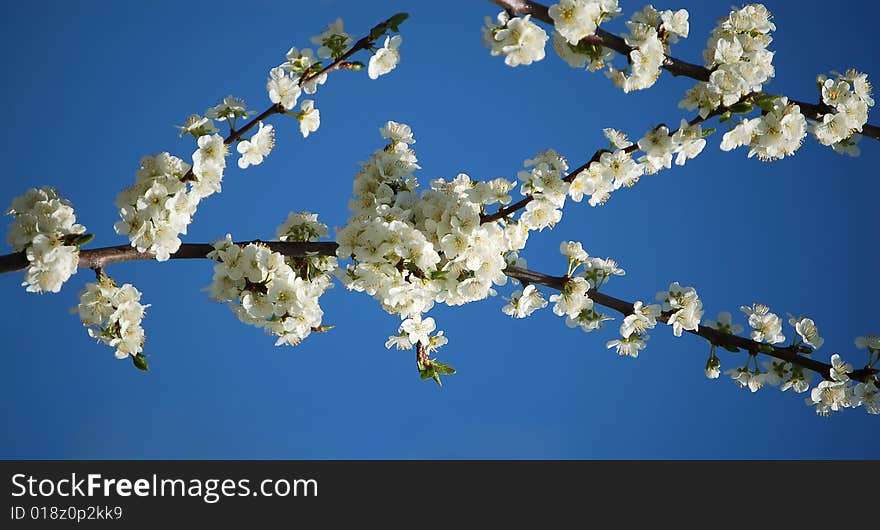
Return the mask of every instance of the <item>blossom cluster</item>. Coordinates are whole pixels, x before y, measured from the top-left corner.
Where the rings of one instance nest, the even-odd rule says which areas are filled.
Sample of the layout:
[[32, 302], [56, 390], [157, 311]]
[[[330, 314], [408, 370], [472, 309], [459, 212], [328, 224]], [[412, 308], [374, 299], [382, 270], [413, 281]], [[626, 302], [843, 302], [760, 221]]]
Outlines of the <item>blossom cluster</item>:
[[651, 87], [659, 77], [670, 43], [676, 42], [679, 37], [686, 38], [689, 32], [688, 12], [683, 9], [676, 11], [668, 10], [658, 11], [650, 4], [635, 13], [627, 23], [629, 32], [623, 35], [625, 41], [632, 49], [629, 54], [628, 66], [624, 69], [608, 68], [607, 76], [626, 93]]
[[[128, 235], [132, 245], [140, 252], [153, 252], [158, 261], [165, 261], [179, 249], [181, 242], [179, 235], [185, 235], [201, 200], [220, 191], [229, 152], [226, 140], [219, 134], [214, 121], [228, 122], [233, 130], [238, 119], [245, 118], [255, 113], [248, 110], [245, 100], [229, 95], [205, 112], [205, 116], [190, 115], [180, 127], [181, 135], [188, 134], [196, 139], [197, 149], [192, 153], [192, 165], [167, 152], [143, 158], [136, 174], [135, 184], [119, 193], [116, 200], [121, 219], [114, 225], [117, 233]], [[259, 122], [259, 131], [247, 140], [241, 140], [237, 148], [241, 156], [237, 164], [242, 168], [258, 164], [268, 155], [274, 145], [274, 129]]]
[[[336, 260], [332, 257], [313, 256], [304, 258], [288, 258], [260, 243], [249, 243], [243, 247], [234, 243], [228, 233], [225, 238], [214, 243], [208, 257], [219, 263], [215, 265], [213, 283], [207, 288], [212, 299], [221, 302], [228, 302], [237, 318], [244, 323], [263, 329], [269, 334], [278, 337], [275, 345], [296, 345], [306, 338], [311, 332], [326, 329], [321, 326], [323, 312], [319, 304], [319, 298], [332, 284], [329, 272], [336, 268]], [[312, 241], [327, 232], [326, 226], [316, 222], [316, 215], [304, 212], [292, 214], [277, 231], [285, 241]]]
[[525, 168], [531, 168], [517, 172], [517, 177], [521, 181], [520, 192], [523, 196], [531, 196], [532, 200], [526, 205], [525, 211], [518, 220], [525, 224], [528, 229], [541, 231], [545, 228], [552, 227], [562, 219], [562, 211], [570, 185], [565, 179], [568, 168], [568, 162], [554, 150], [549, 149], [539, 153], [534, 159], [524, 161]]
[[646, 330], [653, 329], [656, 325], [657, 319], [661, 314], [661, 306], [656, 304], [646, 305], [641, 301], [635, 301], [632, 313], [626, 316], [619, 330], [621, 338], [610, 341], [605, 345], [609, 348], [615, 348], [618, 354], [633, 357], [638, 357], [638, 352], [646, 347], [646, 343], [649, 338]]
[[[597, 310], [593, 301], [589, 296], [589, 290], [602, 286], [611, 277], [625, 273], [614, 260], [591, 257], [583, 248], [581, 242], [565, 241], [560, 244], [560, 253], [567, 258], [568, 266], [564, 283], [559, 293], [550, 296], [549, 302], [553, 304], [553, 313], [566, 319], [566, 326], [573, 328], [578, 327], [587, 332], [599, 329], [603, 322], [612, 318]], [[530, 284], [513, 292], [510, 298], [504, 298], [509, 302], [501, 309], [504, 313], [514, 318], [525, 318], [537, 310], [546, 307], [548, 303], [534, 285]]]
[[798, 105], [789, 103], [785, 96], [775, 98], [770, 102], [762, 115], [752, 119], [744, 119], [730, 131], [724, 134], [720, 147], [725, 152], [744, 145], [750, 146], [749, 157], [757, 155], [761, 161], [770, 161], [780, 159], [793, 154], [801, 145], [807, 133], [807, 123]]
[[555, 29], [553, 41], [553, 46], [558, 55], [574, 68], [582, 68], [586, 66], [591, 71], [595, 71], [604, 67], [606, 62], [613, 57], [614, 52], [604, 47], [586, 42], [582, 39], [595, 33], [600, 24], [619, 15], [621, 11], [616, 0], [563, 0], [549, 8], [549, 16], [553, 19]]
[[72, 204], [51, 187], [43, 187], [39, 189], [31, 189], [24, 195], [15, 198], [6, 213], [14, 218], [10, 225], [7, 240], [15, 252], [24, 252], [28, 262], [23, 285], [29, 293], [59, 292], [64, 282], [76, 273], [79, 259], [79, 245], [85, 242], [85, 226], [77, 224]]
[[864, 405], [866, 411], [871, 414], [880, 414], [880, 395], [877, 388], [875, 379], [870, 379], [864, 382], [854, 383], [848, 375], [854, 367], [841, 359], [840, 355], [834, 354], [831, 359], [830, 379], [824, 380], [812, 389], [810, 396], [805, 400], [807, 405], [814, 406], [817, 414], [827, 416], [844, 408], [852, 408]]
[[[683, 118], [678, 129], [672, 133], [664, 124], [648, 132], [634, 145], [621, 132], [611, 129], [604, 129], [605, 135], [611, 142], [611, 150], [602, 153], [599, 158], [572, 179], [569, 194], [574, 202], [580, 202], [585, 195], [589, 195], [589, 205], [594, 206], [605, 204], [613, 192], [623, 187], [630, 187], [639, 181], [642, 175], [655, 173], [664, 168], [671, 168], [674, 159], [676, 165], [684, 165], [687, 160], [695, 157], [701, 153], [706, 144], [705, 136], [710, 131], [704, 132], [699, 122], [691, 125]], [[636, 160], [632, 156], [637, 149], [643, 151], [643, 155]]]
[[667, 290], [656, 293], [656, 299], [662, 302], [662, 310], [670, 313], [666, 323], [672, 327], [674, 336], [681, 336], [683, 331], [697, 331], [703, 312], [702, 303], [693, 287], [683, 287], [677, 282], [673, 282]]
[[[876, 375], [871, 375], [863, 381], [857, 383], [850, 378], [854, 367], [842, 359], [840, 355], [835, 353], [831, 357], [831, 367], [825, 379], [812, 389], [806, 403], [814, 408], [817, 414], [825, 416], [842, 409], [863, 406], [870, 414], [880, 414], [880, 395], [878, 395]], [[758, 366], [757, 351], [751, 351], [745, 365], [725, 371], [741, 387], [756, 392], [763, 387], [779, 387], [782, 392], [791, 389], [796, 393], [803, 393], [810, 390], [811, 371], [798, 364], [783, 360], [773, 359], [763, 361], [763, 370]], [[748, 317], [752, 340], [767, 344], [776, 344], [786, 341], [782, 331], [782, 320], [765, 305], [756, 303], [740, 308]], [[813, 349], [805, 351], [807, 355], [824, 344], [814, 320], [806, 317], [789, 315], [789, 324], [794, 327], [797, 336], [792, 346], [803, 344]], [[717, 321], [707, 321], [705, 325], [727, 334], [737, 334], [744, 330], [742, 326], [733, 323], [731, 313], [720, 312]], [[873, 336], [856, 338], [857, 348], [868, 349], [870, 357], [867, 367], [871, 367], [880, 360], [880, 338]], [[718, 378], [720, 371], [720, 361], [715, 353], [716, 347], [713, 343], [706, 367], [706, 376], [712, 379]]]
[[[117, 234], [127, 234], [132, 244], [139, 252], [153, 252], [158, 261], [165, 261], [180, 248], [181, 242], [178, 236], [185, 233], [205, 189], [189, 185], [183, 179], [190, 172], [191, 166], [177, 157], [164, 152], [157, 155], [144, 157], [136, 174], [135, 184], [119, 193], [115, 203], [119, 210], [121, 219], [114, 224]], [[209, 148], [215, 144], [209, 141], [204, 143]], [[200, 142], [204, 138], [210, 140], [211, 136], [202, 136]]]
[[140, 356], [145, 342], [145, 335], [142, 323], [147, 305], [140, 303], [141, 293], [132, 284], [125, 284], [120, 287], [108, 276], [101, 274], [97, 283], [88, 283], [79, 295], [79, 304], [72, 310], [77, 313], [84, 326], [88, 326], [88, 334], [102, 343], [114, 348], [116, 358], [121, 359]]
[[618, 15], [621, 11], [616, 0], [561, 0], [560, 2], [549, 7], [548, 15], [553, 19], [556, 32], [570, 44], [576, 46], [583, 38], [595, 34], [597, 28], [604, 21]]
[[868, 109], [873, 106], [872, 87], [865, 74], [851, 69], [844, 74], [837, 74], [834, 79], [821, 75], [817, 76], [817, 83], [821, 91], [822, 102], [833, 110], [823, 115], [821, 122], [813, 124], [812, 131], [820, 143], [834, 147], [836, 151], [854, 156], [860, 154], [855, 143], [860, 136], [856, 135], [868, 121]]
[[560, 251], [568, 260], [568, 271], [566, 275], [567, 279], [559, 294], [550, 296], [550, 302], [554, 303], [553, 312], [558, 316], [566, 316], [566, 326], [573, 328], [579, 327], [586, 332], [592, 331], [600, 328], [603, 322], [612, 318], [596, 310], [593, 300], [589, 298], [589, 290], [593, 288], [599, 288], [612, 276], [625, 274], [624, 270], [618, 267], [614, 260], [591, 257], [583, 248], [581, 242], [569, 241], [560, 243]]
[[[297, 119], [301, 134], [306, 137], [320, 127], [320, 111], [315, 108], [313, 99], [304, 99], [300, 104], [300, 112], [293, 111], [302, 92], [313, 95], [317, 90], [317, 86], [324, 84], [327, 78], [327, 72], [312, 76], [313, 70], [318, 64], [311, 49], [303, 49], [291, 48], [287, 54], [287, 61], [270, 70], [267, 85], [267, 90], [271, 102], [282, 106], [289, 114]], [[307, 77], [308, 81], [302, 83]]]
[[752, 340], [769, 344], [775, 344], [785, 341], [785, 337], [782, 333], [782, 321], [777, 315], [769, 311], [769, 307], [762, 304], [756, 303], [751, 306], [742, 306], [741, 311], [747, 315], [749, 325], [752, 329], [751, 336]]
[[[791, 389], [796, 393], [806, 392], [809, 388], [812, 372], [790, 362], [773, 359], [763, 361], [764, 371], [759, 368], [756, 355], [751, 354], [744, 366], [725, 371], [740, 387], [749, 388], [753, 393], [765, 386], [778, 386], [783, 391]], [[777, 344], [785, 340], [782, 330], [782, 321], [776, 314], [772, 313], [766, 305], [756, 303], [749, 306], [742, 306], [741, 311], [747, 315], [753, 341], [769, 344]], [[791, 316], [789, 322], [796, 330], [800, 340], [817, 349], [824, 342], [819, 335], [813, 320], [805, 317], [796, 317]], [[717, 322], [707, 321], [705, 325], [727, 334], [737, 334], [743, 331], [743, 326], [732, 323], [732, 315], [728, 312], [720, 312]], [[706, 375], [710, 378], [718, 378], [720, 371], [720, 362], [715, 355], [714, 344], [707, 365]]]
[[[508, 204], [513, 183], [501, 178], [486, 182], [475, 182], [463, 173], [452, 180], [436, 179], [420, 195], [414, 171], [418, 168], [416, 155], [410, 146], [416, 142], [408, 125], [390, 121], [380, 131], [389, 142], [388, 146], [373, 153], [354, 178], [354, 199], [349, 203], [352, 214], [347, 224], [337, 232], [338, 258], [352, 260], [339, 275], [348, 289], [367, 293], [376, 298], [385, 310], [406, 320], [417, 321], [438, 302], [453, 306], [483, 299], [495, 293], [493, 286], [506, 284], [505, 270], [509, 259], [515, 259], [515, 252], [524, 248], [529, 228], [525, 222], [481, 222], [481, 214], [487, 206]], [[395, 342], [400, 347], [407, 342]]]
[[728, 16], [719, 20], [703, 53], [704, 65], [712, 71], [708, 82], [701, 82], [687, 91], [685, 99], [678, 105], [689, 110], [699, 109], [700, 115], [705, 118], [713, 111], [722, 106], [728, 107], [735, 104], [747, 94], [761, 91], [764, 83], [776, 74], [772, 63], [773, 53], [766, 48], [773, 41], [770, 33], [776, 29], [770, 20], [772, 15], [763, 4], [749, 4], [741, 8], [731, 10]]

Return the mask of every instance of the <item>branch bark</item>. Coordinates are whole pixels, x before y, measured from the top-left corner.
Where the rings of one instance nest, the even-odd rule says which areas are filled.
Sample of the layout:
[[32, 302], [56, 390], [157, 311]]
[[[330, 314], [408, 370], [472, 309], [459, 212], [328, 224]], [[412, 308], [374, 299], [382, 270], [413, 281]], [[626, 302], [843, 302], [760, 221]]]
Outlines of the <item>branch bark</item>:
[[[542, 4], [528, 0], [489, 0], [513, 15], [531, 15], [535, 19], [553, 26], [553, 21], [548, 12], [548, 7]], [[700, 81], [708, 81], [711, 71], [705, 67], [678, 59], [674, 57], [667, 56], [662, 67], [675, 76], [684, 76]], [[587, 37], [583, 40], [591, 44], [602, 46], [613, 50], [627, 57], [632, 49], [620, 36], [598, 28], [596, 34]], [[815, 104], [803, 102], [789, 98], [790, 102], [798, 105], [803, 115], [811, 119], [821, 121], [821, 115], [834, 110], [823, 103]], [[865, 124], [860, 134], [880, 141], [880, 126]]]

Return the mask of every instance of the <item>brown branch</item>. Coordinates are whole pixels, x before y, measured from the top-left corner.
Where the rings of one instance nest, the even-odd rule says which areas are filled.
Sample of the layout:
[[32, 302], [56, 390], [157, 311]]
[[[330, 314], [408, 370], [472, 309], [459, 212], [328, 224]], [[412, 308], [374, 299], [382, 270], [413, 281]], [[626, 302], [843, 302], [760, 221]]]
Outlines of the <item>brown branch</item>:
[[[799, 354], [810, 353], [810, 349], [803, 346], [794, 346], [780, 347], [759, 343], [747, 338], [725, 333], [706, 326], [699, 326], [696, 331], [686, 330], [690, 333], [704, 338], [718, 346], [742, 349], [752, 353], [764, 353], [772, 357], [792, 363], [816, 372], [826, 379], [830, 379], [831, 365]], [[525, 282], [543, 285], [561, 291], [568, 278], [552, 276], [521, 268], [509, 266], [505, 270], [506, 276]], [[589, 296], [595, 303], [614, 310], [624, 315], [633, 314], [633, 303], [590, 289]], [[880, 371], [870, 368], [851, 371], [848, 375], [854, 380], [865, 381]], [[666, 323], [671, 313], [667, 312], [658, 317], [659, 321]]]
[[[134, 248], [128, 245], [114, 246], [80, 251], [78, 267], [83, 268], [102, 268], [110, 264], [155, 259], [155, 254], [151, 252], [139, 252]], [[292, 257], [304, 257], [318, 255], [335, 255], [335, 251], [338, 245], [334, 242], [319, 242], [309, 243], [254, 240], [250, 241], [236, 242], [237, 245], [244, 246], [250, 243], [264, 244], [274, 251]], [[215, 248], [210, 244], [189, 243], [181, 245], [180, 249], [169, 257], [172, 259], [204, 259]], [[25, 269], [29, 264], [23, 252], [12, 254], [0, 255], [0, 273], [12, 272]]]
[[[528, 0], [489, 0], [513, 15], [525, 15], [530, 14], [535, 19], [553, 26], [553, 21], [548, 12], [548, 7], [539, 3]], [[711, 70], [699, 65], [690, 63], [667, 55], [664, 61], [663, 68], [676, 76], [684, 76], [700, 81], [708, 81]], [[595, 34], [582, 39], [588, 43], [605, 47], [613, 50], [623, 55], [628, 56], [632, 48], [626, 44], [623, 38], [599, 28]], [[823, 103], [815, 104], [803, 102], [789, 98], [790, 102], [799, 106], [802, 114], [811, 119], [821, 121], [823, 114], [833, 110]], [[880, 140], [880, 127], [869, 124], [864, 124], [861, 135]]]
[[[532, 195], [527, 195], [522, 199], [506, 207], [501, 208], [493, 214], [481, 214], [481, 224], [500, 220], [525, 207], [534, 199]], [[563, 179], [566, 182], [570, 183], [576, 178], [578, 174], [588, 169], [591, 164], [599, 161], [602, 154], [609, 151], [606, 149], [598, 149], [589, 160], [573, 170]], [[715, 115], [723, 113], [726, 109], [722, 107], [707, 115], [705, 118], [698, 116], [691, 120], [688, 125], [692, 126], [704, 121]], [[631, 154], [639, 149], [637, 142], [632, 145], [622, 150]], [[677, 130], [670, 131], [669, 135], [676, 134]], [[742, 98], [745, 99], [752, 96], [751, 94]]]
[[[324, 74], [340, 69], [346, 61], [359, 51], [370, 48], [376, 42], [373, 36], [379, 31], [384, 32], [388, 27], [390, 18], [374, 26], [368, 34], [359, 40], [347, 51], [328, 65], [317, 71], [311, 73], [305, 72], [296, 84], [300, 87]], [[224, 140], [224, 145], [229, 145], [238, 140], [260, 122], [275, 114], [282, 114], [288, 111], [279, 102], [271, 106], [238, 129], [231, 129], [229, 134]], [[186, 183], [195, 179], [192, 168], [180, 179]]]
[[[818, 373], [826, 379], [830, 379], [830, 365], [799, 354], [812, 351], [804, 346], [777, 347], [756, 342], [744, 337], [724, 333], [709, 327], [699, 326], [697, 330], [688, 332], [706, 339], [717, 346], [743, 349], [750, 353], [764, 353], [772, 357], [787, 361]], [[80, 251], [79, 267], [100, 270], [109, 264], [154, 259], [154, 254], [149, 252], [139, 252], [131, 246], [115, 246]], [[266, 245], [272, 250], [289, 257], [335, 256], [338, 244], [334, 242], [289, 242], [252, 240], [234, 243], [241, 246], [253, 243]], [[568, 278], [553, 276], [508, 265], [504, 274], [525, 283], [539, 284], [561, 291]], [[590, 289], [589, 296], [595, 303], [626, 315], [633, 313], [633, 303]], [[169, 259], [204, 259], [215, 248], [210, 244], [183, 244], [177, 252], [171, 255]], [[26, 268], [28, 263], [22, 252], [0, 256], [0, 274]], [[880, 371], [876, 369], [866, 368], [852, 371], [849, 376], [854, 380], [865, 381]], [[657, 319], [666, 323], [670, 314], [665, 312]]]

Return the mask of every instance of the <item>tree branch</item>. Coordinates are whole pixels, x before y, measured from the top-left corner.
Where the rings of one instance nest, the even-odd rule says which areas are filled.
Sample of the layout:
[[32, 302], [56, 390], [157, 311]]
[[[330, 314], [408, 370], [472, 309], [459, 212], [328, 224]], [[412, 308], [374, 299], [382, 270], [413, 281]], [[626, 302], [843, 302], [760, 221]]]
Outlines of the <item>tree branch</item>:
[[[533, 195], [527, 195], [521, 200], [500, 209], [493, 214], [481, 214], [481, 224], [502, 219], [528, 205], [533, 199]], [[570, 183], [582, 172], [588, 169], [591, 164], [599, 161], [602, 154], [609, 151], [606, 149], [598, 149], [588, 161], [573, 170], [565, 177], [561, 180]], [[720, 107], [705, 117], [697, 116], [688, 123], [691, 127], [725, 111], [725, 107]], [[637, 143], [632, 143], [634, 144], [622, 150], [630, 154], [640, 149]], [[669, 132], [670, 135], [675, 134], [678, 129]], [[743, 97], [743, 99], [750, 97], [752, 94]]]
[[[548, 12], [548, 7], [542, 4], [528, 0], [489, 0], [513, 15], [530, 15], [534, 18], [552, 26], [553, 21]], [[708, 81], [711, 70], [699, 65], [690, 63], [673, 57], [667, 56], [662, 67], [674, 76], [684, 76], [700, 81]], [[595, 34], [582, 39], [588, 43], [605, 47], [613, 50], [627, 57], [633, 49], [619, 36], [598, 28]], [[803, 102], [789, 98], [790, 102], [799, 106], [802, 114], [810, 119], [821, 121], [821, 115], [835, 110], [823, 103], [815, 104]], [[865, 124], [860, 134], [880, 141], [880, 126]]]
[[[724, 333], [709, 327], [699, 326], [697, 330], [688, 332], [706, 339], [717, 346], [741, 349], [754, 354], [763, 353], [775, 358], [787, 361], [818, 373], [826, 379], [830, 379], [830, 365], [802, 355], [812, 351], [804, 346], [794, 346], [780, 347], [759, 343], [747, 338]], [[152, 252], [139, 252], [131, 246], [115, 246], [79, 251], [79, 268], [102, 269], [109, 264], [155, 259]], [[335, 256], [338, 244], [334, 242], [286, 242], [253, 240], [236, 242], [235, 245], [244, 246], [253, 243], [266, 245], [273, 251], [289, 257]], [[526, 283], [539, 284], [561, 291], [568, 278], [547, 275], [542, 273], [507, 265], [505, 275]], [[590, 289], [589, 296], [595, 303], [626, 315], [633, 313], [633, 303]], [[178, 252], [171, 255], [169, 259], [205, 259], [214, 248], [211, 244], [201, 243], [182, 244]], [[29, 263], [22, 252], [0, 256], [0, 274], [25, 269]], [[854, 380], [865, 381], [880, 371], [876, 369], [867, 368], [852, 371], [849, 375]], [[671, 314], [665, 312], [657, 319], [666, 323]]]
[[[795, 364], [816, 372], [826, 379], [830, 379], [831, 365], [799, 354], [813, 351], [803, 346], [794, 346], [780, 347], [772, 346], [768, 349], [767, 344], [759, 343], [747, 338], [725, 333], [706, 326], [698, 326], [697, 331], [685, 330], [690, 333], [704, 338], [717, 346], [743, 349], [751, 353], [764, 353], [772, 357]], [[543, 285], [561, 291], [568, 278], [552, 276], [518, 267], [509, 266], [504, 270], [507, 276], [524, 282]], [[626, 316], [633, 313], [633, 303], [610, 296], [591, 288], [588, 293], [590, 298], [597, 304], [614, 310]], [[854, 380], [865, 381], [879, 371], [871, 368], [852, 371], [849, 375]], [[665, 312], [657, 320], [667, 323], [670, 312]]]
[[[296, 84], [300, 87], [323, 75], [341, 68], [343, 64], [357, 52], [371, 47], [375, 41], [374, 35], [379, 31], [384, 32], [389, 24], [390, 18], [373, 27], [367, 35], [359, 40], [347, 51], [328, 65], [316, 72], [304, 73]], [[275, 114], [282, 114], [287, 111], [279, 102], [271, 106], [238, 129], [230, 130], [230, 134], [224, 139], [224, 144], [229, 145], [238, 140], [260, 122]], [[193, 171], [191, 167], [181, 179], [183, 182], [194, 180]]]

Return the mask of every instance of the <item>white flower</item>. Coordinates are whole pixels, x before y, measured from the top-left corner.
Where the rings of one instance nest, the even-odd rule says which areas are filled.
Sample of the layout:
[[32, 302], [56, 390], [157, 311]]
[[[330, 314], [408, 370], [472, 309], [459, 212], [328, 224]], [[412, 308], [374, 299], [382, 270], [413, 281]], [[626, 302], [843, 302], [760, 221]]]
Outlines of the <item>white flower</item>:
[[656, 299], [663, 302], [662, 310], [667, 311], [674, 311], [667, 320], [667, 324], [673, 327], [674, 336], [680, 336], [684, 330], [697, 331], [703, 314], [702, 305], [694, 288], [690, 287], [681, 287], [678, 282], [673, 282], [667, 291], [657, 292]]
[[274, 103], [282, 105], [288, 111], [294, 108], [302, 91], [296, 80], [289, 76], [283, 68], [273, 68], [270, 72], [270, 77], [267, 83], [267, 89], [270, 100]]
[[751, 339], [757, 342], [764, 342], [770, 344], [775, 344], [785, 341], [785, 336], [781, 333], [782, 321], [778, 316], [769, 312], [769, 307], [762, 304], [756, 304], [749, 306], [742, 306], [740, 310], [748, 316], [748, 322], [751, 328], [752, 326]]
[[663, 168], [671, 168], [672, 160], [672, 156], [675, 151], [675, 145], [667, 127], [661, 126], [649, 132], [642, 138], [638, 141], [638, 145], [641, 150], [645, 152], [645, 158], [653, 172]]
[[852, 365], [843, 361], [839, 354], [834, 353], [831, 358], [831, 363], [830, 376], [833, 381], [838, 382], [846, 382], [850, 380], [848, 375], [853, 369]]
[[400, 58], [400, 53], [399, 48], [403, 38], [399, 35], [386, 37], [384, 46], [375, 52], [369, 60], [368, 69], [368, 75], [371, 79], [375, 79], [390, 72], [398, 65]]
[[394, 347], [399, 350], [407, 350], [412, 349], [413, 345], [408, 336], [406, 335], [393, 335], [386, 341], [385, 345], [387, 349]]
[[238, 165], [242, 170], [252, 165], [257, 165], [261, 164], [265, 156], [268, 156], [274, 147], [275, 143], [275, 132], [272, 125], [265, 125], [260, 121], [258, 132], [249, 140], [243, 140], [237, 145], [237, 150], [241, 156], [238, 161]]
[[297, 116], [298, 122], [299, 120], [300, 131], [305, 139], [311, 132], [315, 132], [320, 127], [320, 113], [318, 109], [314, 107], [314, 100], [307, 99], [302, 101], [301, 106], [301, 111]]
[[540, 291], [538, 291], [532, 283], [520, 291], [516, 291], [512, 293], [508, 304], [501, 309], [504, 313], [515, 318], [523, 318], [527, 317], [537, 310], [546, 307], [548, 303], [541, 295]]
[[217, 105], [207, 110], [205, 114], [207, 118], [222, 121], [246, 117], [254, 113], [253, 111], [248, 111], [245, 101], [239, 98], [230, 95], [226, 97]]
[[880, 414], [880, 394], [874, 382], [870, 380], [869, 382], [856, 384], [853, 390], [853, 394], [854, 402], [865, 407], [866, 411], [871, 414]]
[[828, 381], [826, 380], [819, 383], [811, 392], [810, 398], [806, 399], [807, 404], [815, 407], [816, 413], [823, 416], [828, 416], [832, 412], [836, 412], [846, 405], [847, 393], [847, 388], [845, 383], [840, 381]]
[[640, 351], [646, 347], [646, 342], [650, 337], [647, 335], [640, 335], [634, 334], [627, 337], [606, 342], [606, 347], [609, 349], [614, 348], [619, 355], [624, 356], [629, 356], [634, 358], [638, 357]]
[[424, 345], [429, 344], [429, 336], [436, 328], [435, 321], [431, 316], [423, 320], [420, 315], [416, 315], [403, 321], [400, 327], [399, 332], [407, 334], [409, 341], [413, 344], [420, 342]]
[[809, 383], [812, 378], [812, 372], [799, 366], [788, 363], [789, 378], [783, 382], [780, 388], [781, 391], [786, 391], [790, 388], [796, 393], [801, 393], [806, 392], [809, 388]]
[[738, 367], [736, 368], [725, 371], [725, 373], [731, 376], [732, 380], [736, 382], [741, 388], [748, 388], [753, 393], [758, 391], [763, 385], [763, 377], [761, 372], [752, 372], [748, 367]]
[[589, 257], [588, 253], [583, 248], [581, 242], [571, 241], [565, 241], [560, 244], [560, 253], [572, 261], [583, 263], [586, 262]]
[[644, 334], [647, 329], [653, 329], [656, 325], [656, 319], [660, 316], [661, 312], [660, 306], [655, 304], [644, 306], [642, 301], [636, 301], [633, 306], [633, 313], [626, 316], [620, 328], [620, 333], [623, 338], [629, 337], [633, 334]]
[[227, 153], [227, 148], [221, 136], [216, 134], [201, 136], [198, 140], [198, 149], [193, 155], [195, 165], [205, 164], [225, 165], [225, 157]]
[[795, 327], [796, 331], [803, 341], [806, 344], [815, 349], [820, 348], [824, 343], [824, 339], [819, 336], [818, 330], [813, 320], [805, 317], [795, 317], [789, 314], [789, 324]]
[[301, 242], [314, 241], [322, 237], [327, 237], [329, 234], [328, 226], [317, 220], [318, 215], [310, 212], [291, 212], [284, 223], [278, 227], [276, 233], [280, 241], [296, 241]]
[[581, 277], [574, 277], [567, 280], [559, 294], [555, 294], [550, 297], [550, 302], [555, 304], [553, 310], [554, 314], [561, 316], [567, 316], [571, 318], [575, 318], [584, 311], [593, 309], [593, 301], [589, 298], [588, 293], [591, 286], [589, 281]]
[[505, 63], [509, 66], [528, 65], [533, 62], [542, 60], [545, 55], [544, 47], [549, 38], [545, 31], [530, 20], [531, 16], [509, 18], [506, 12], [502, 12], [498, 17], [499, 24], [495, 25], [487, 18], [487, 26], [484, 30], [484, 41], [490, 48], [491, 56], [505, 55]]
[[188, 117], [182, 126], [177, 126], [180, 130], [180, 135], [181, 137], [186, 134], [190, 134], [196, 138], [208, 134], [216, 133], [217, 130], [213, 122], [210, 118], [201, 116], [197, 114], [193, 114]]
[[629, 147], [633, 144], [624, 133], [612, 128], [603, 128], [603, 134], [610, 142], [612, 147], [616, 149], [624, 149]]
[[562, 0], [557, 4], [550, 6], [548, 13], [553, 20], [556, 29], [570, 44], [577, 45], [580, 40], [587, 36], [595, 34], [601, 13], [599, 2], [591, 0]]
[[663, 11], [660, 15], [663, 29], [670, 35], [670, 42], [676, 42], [678, 37], [687, 38], [689, 31], [688, 12], [684, 8], [674, 12], [670, 10]]
[[[633, 48], [629, 55], [629, 63], [627, 69], [623, 70], [610, 67], [606, 74], [615, 84], [627, 93], [636, 90], [641, 90], [652, 86], [659, 76], [665, 57], [665, 46], [658, 33], [659, 21], [658, 13], [650, 5], [635, 13], [627, 25], [630, 31], [623, 36], [626, 43]], [[670, 38], [675, 38], [674, 34], [669, 34]]]
[[585, 267], [584, 276], [590, 280], [597, 288], [605, 284], [611, 276], [620, 276], [625, 275], [625, 271], [619, 267], [616, 261], [610, 258], [602, 258], [592, 257], [587, 260]]
[[684, 119], [682, 119], [678, 130], [672, 136], [672, 141], [675, 146], [675, 151], [677, 154], [675, 161], [675, 165], [684, 165], [687, 159], [691, 159], [700, 154], [706, 145], [701, 126], [698, 124], [692, 126]]
[[400, 143], [408, 145], [414, 144], [416, 142], [411, 129], [408, 125], [399, 123], [393, 121], [389, 121], [382, 128], [380, 131], [381, 136], [389, 140], [394, 143]]

